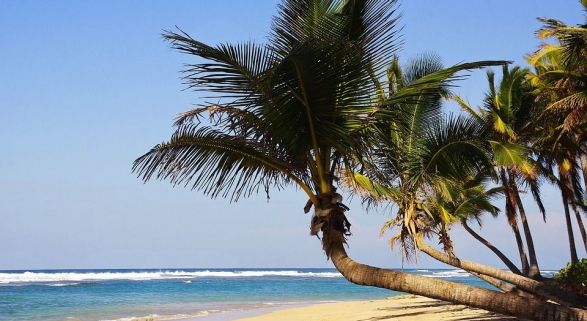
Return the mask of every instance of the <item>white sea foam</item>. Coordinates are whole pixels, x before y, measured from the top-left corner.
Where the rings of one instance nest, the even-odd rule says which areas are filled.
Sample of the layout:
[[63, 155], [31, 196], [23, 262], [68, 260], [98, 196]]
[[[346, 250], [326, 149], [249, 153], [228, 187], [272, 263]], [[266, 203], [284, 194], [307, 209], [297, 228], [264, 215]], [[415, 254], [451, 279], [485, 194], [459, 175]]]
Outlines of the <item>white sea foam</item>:
[[205, 277], [222, 277], [226, 278], [237, 277], [262, 277], [269, 276], [292, 277], [305, 277], [328, 278], [343, 277], [339, 272], [305, 272], [292, 270], [270, 271], [272, 270], [242, 271], [214, 271], [204, 270], [202, 271], [152, 271], [130, 272], [57, 272], [53, 273], [41, 272], [5, 273], [0, 273], [0, 283], [4, 284], [19, 283], [75, 282], [86, 281], [130, 280], [135, 280], [139, 281], [148, 280], [173, 279], [191, 279]]
[[55, 283], [48, 284], [46, 285], [56, 287], [71, 286], [80, 284], [79, 282], [75, 282], [73, 283]]
[[443, 271], [433, 272], [432, 274], [426, 275], [422, 275], [427, 277], [442, 278], [452, 278], [459, 277], [459, 278], [472, 276], [471, 275], [471, 274], [463, 270], [459, 269], [455, 270]]
[[131, 317], [126, 317], [115, 319], [104, 319], [99, 321], [149, 321], [153, 320], [156, 321], [160, 321], [177, 320], [177, 321], [187, 319], [191, 320], [194, 318], [208, 316], [212, 311], [203, 310], [193, 314], [184, 314], [164, 315], [152, 314], [140, 317], [133, 316]]

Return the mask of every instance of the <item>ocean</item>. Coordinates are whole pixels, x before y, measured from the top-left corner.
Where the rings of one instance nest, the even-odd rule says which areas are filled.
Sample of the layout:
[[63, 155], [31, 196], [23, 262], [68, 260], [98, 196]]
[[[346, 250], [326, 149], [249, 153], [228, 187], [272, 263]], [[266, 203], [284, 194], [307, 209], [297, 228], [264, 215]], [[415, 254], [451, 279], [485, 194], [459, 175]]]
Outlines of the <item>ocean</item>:
[[[0, 320], [21, 321], [41, 320], [48, 321], [62, 320], [67, 321], [132, 320], [138, 317], [155, 320], [164, 320], [184, 318], [194, 318], [203, 321], [230, 311], [254, 311], [258, 309], [300, 305], [311, 303], [351, 300], [382, 299], [402, 293], [369, 287], [353, 285], [347, 281], [334, 269], [292, 269], [124, 269], [108, 270], [54, 270], [0, 271]], [[462, 270], [430, 269], [411, 269], [406, 272], [491, 288], [488, 284]]]

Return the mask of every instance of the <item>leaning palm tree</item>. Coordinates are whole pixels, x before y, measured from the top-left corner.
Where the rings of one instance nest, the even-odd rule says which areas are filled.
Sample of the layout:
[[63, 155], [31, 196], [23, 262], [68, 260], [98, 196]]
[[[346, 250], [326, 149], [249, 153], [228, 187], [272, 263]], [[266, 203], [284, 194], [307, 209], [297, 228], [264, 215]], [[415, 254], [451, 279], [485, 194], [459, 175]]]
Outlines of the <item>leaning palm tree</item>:
[[[446, 88], [440, 88], [435, 98], [422, 102], [412, 102], [398, 103], [396, 107], [403, 111], [394, 121], [375, 124], [370, 164], [357, 172], [346, 168], [341, 174], [341, 185], [355, 194], [360, 195], [368, 207], [374, 204], [393, 204], [392, 208], [397, 210], [391, 219], [383, 225], [382, 234], [389, 229], [398, 231], [390, 240], [390, 245], [399, 245], [404, 258], [410, 258], [419, 250], [444, 263], [467, 270], [495, 285], [505, 282], [512, 284], [527, 292], [557, 301], [573, 300], [560, 290], [520, 275], [518, 269], [495, 247], [489, 246], [517, 274], [477, 263], [460, 259], [455, 256], [448, 230], [455, 221], [487, 211], [495, 213], [495, 208], [487, 201], [497, 190], [486, 190], [479, 180], [490, 177], [494, 161], [499, 166], [508, 166], [524, 156], [515, 144], [507, 144], [491, 140], [493, 134], [486, 122], [467, 117], [445, 117], [441, 112], [442, 97], [451, 94]], [[380, 90], [380, 94], [391, 96], [416, 79], [441, 69], [438, 59], [429, 55], [414, 60], [403, 69], [395, 58], [388, 72], [388, 91]], [[425, 243], [424, 237], [437, 237], [445, 252], [438, 251]]]
[[[321, 233], [323, 250], [341, 273], [351, 282], [423, 295], [533, 319], [546, 320], [548, 316], [577, 320], [587, 319], [587, 312], [537, 300], [528, 302], [519, 297], [390, 270], [379, 269], [358, 263], [347, 256], [344, 246], [350, 227], [340, 195], [336, 193], [336, 174], [341, 168], [359, 168], [370, 144], [365, 138], [371, 134], [371, 124], [394, 119], [400, 111], [393, 108], [398, 101], [427, 99], [454, 78], [457, 71], [496, 63], [487, 62], [457, 65], [422, 77], [384, 101], [377, 99], [378, 83], [397, 46], [395, 1], [361, 1], [289, 0], [280, 5], [280, 12], [274, 19], [268, 45], [250, 44], [208, 46], [181, 32], [169, 32], [164, 35], [179, 51], [200, 57], [206, 61], [189, 66], [185, 77], [189, 87], [212, 92], [215, 104], [201, 107], [182, 114], [177, 121], [178, 128], [169, 141], [160, 144], [134, 162], [134, 170], [145, 180], [159, 178], [191, 187], [213, 197], [220, 196], [233, 199], [294, 184], [303, 190], [309, 199], [307, 210], [314, 206], [311, 228], [313, 234]], [[212, 112], [215, 118], [200, 122], [207, 112]]]

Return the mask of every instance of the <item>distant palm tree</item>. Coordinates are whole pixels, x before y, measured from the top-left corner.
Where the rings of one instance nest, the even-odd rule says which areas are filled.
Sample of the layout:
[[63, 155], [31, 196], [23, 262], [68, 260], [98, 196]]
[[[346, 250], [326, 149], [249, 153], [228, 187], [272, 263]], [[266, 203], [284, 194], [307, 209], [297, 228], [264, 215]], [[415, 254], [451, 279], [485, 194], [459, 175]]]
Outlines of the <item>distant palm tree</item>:
[[[521, 262], [523, 274], [535, 278], [540, 278], [540, 272], [533, 240], [526, 213], [520, 196], [519, 185], [524, 184], [529, 187], [543, 215], [545, 211], [541, 201], [539, 192], [536, 166], [532, 160], [528, 142], [536, 132], [531, 123], [532, 117], [536, 110], [532, 88], [526, 78], [528, 70], [517, 67], [510, 68], [505, 65], [502, 70], [502, 78], [499, 85], [495, 85], [494, 72], [488, 72], [489, 90], [479, 111], [475, 110], [463, 99], [455, 97], [460, 106], [490, 130], [489, 138], [494, 149], [502, 151], [495, 154], [496, 172], [495, 176], [503, 188], [506, 200], [505, 213], [515, 237]], [[518, 218], [521, 222], [528, 250], [527, 254], [518, 226]]]
[[[535, 71], [530, 76], [532, 83], [536, 88], [537, 101], [545, 106], [539, 120], [544, 130], [550, 134], [538, 142], [545, 153], [543, 160], [550, 159], [546, 163], [546, 167], [558, 166], [559, 178], [554, 180], [561, 190], [565, 212], [572, 261], [577, 263], [578, 259], [575, 248], [569, 206], [573, 208], [586, 251], [587, 249], [587, 234], [580, 213], [580, 209], [585, 210], [583, 196], [583, 189], [578, 181], [579, 175], [576, 169], [580, 166], [582, 170], [585, 190], [587, 187], [587, 14], [583, 25], [569, 26], [556, 19], [540, 18], [544, 26], [536, 33], [540, 39], [555, 39], [556, 43], [545, 43], [534, 53], [527, 57], [528, 62], [534, 67]], [[587, 11], [587, 1], [582, 1], [583, 9]], [[580, 165], [576, 165], [576, 159], [580, 159]]]
[[[462, 222], [466, 226], [466, 219], [477, 216], [484, 211], [496, 214], [498, 210], [488, 201], [504, 188], [486, 189], [482, 181], [490, 177], [494, 163], [499, 166], [509, 166], [514, 163], [521, 164], [526, 153], [520, 153], [520, 147], [512, 143], [504, 143], [492, 140], [494, 135], [487, 123], [476, 118], [458, 117], [443, 117], [440, 109], [443, 96], [451, 95], [446, 88], [441, 88], [435, 100], [417, 103], [410, 101], [395, 106], [402, 111], [395, 121], [377, 124], [372, 139], [375, 144], [369, 160], [371, 164], [359, 172], [346, 169], [341, 174], [341, 183], [347, 189], [361, 196], [367, 205], [391, 203], [396, 211], [393, 218], [383, 225], [381, 235], [390, 229], [399, 231], [389, 240], [392, 246], [399, 244], [405, 258], [413, 255], [417, 249], [442, 262], [471, 272], [497, 286], [503, 281], [513, 284], [523, 290], [556, 300], [561, 291], [526, 277], [481, 264], [456, 258], [448, 231], [451, 224]], [[432, 56], [425, 56], [414, 60], [404, 68], [399, 68], [398, 59], [394, 60], [388, 72], [388, 95], [392, 95], [415, 79], [441, 69], [438, 59]], [[424, 243], [424, 236], [437, 237], [446, 254], [440, 252]], [[488, 245], [514, 272], [521, 274], [512, 262], [484, 239], [483, 244]], [[477, 239], [481, 238], [471, 231]]]
[[[546, 320], [545, 316], [554, 316], [555, 320], [587, 318], [587, 313], [538, 300], [529, 301], [522, 298], [460, 284], [372, 267], [355, 262], [347, 256], [344, 245], [350, 226], [345, 214], [346, 208], [335, 188], [336, 173], [343, 168], [354, 169], [364, 165], [375, 124], [394, 120], [401, 111], [394, 108], [398, 102], [412, 101], [417, 102], [436, 96], [439, 89], [455, 78], [457, 71], [499, 63], [485, 62], [458, 65], [432, 73], [414, 81], [383, 101], [378, 98], [378, 85], [398, 44], [394, 1], [366, 1], [290, 0], [281, 4], [279, 14], [274, 20], [268, 45], [247, 44], [208, 46], [182, 33], [166, 33], [165, 37], [180, 51], [202, 58], [206, 61], [189, 66], [186, 72], [186, 80], [190, 87], [211, 92], [215, 103], [183, 113], [177, 120], [178, 128], [169, 141], [158, 145], [135, 161], [134, 169], [145, 181], [155, 177], [191, 187], [213, 197], [228, 197], [234, 200], [264, 190], [277, 189], [293, 183], [304, 191], [310, 200], [305, 210], [315, 207], [311, 225], [311, 234], [322, 233], [322, 246], [338, 270], [351, 282], [418, 294], [532, 319]], [[209, 121], [199, 121], [206, 112], [211, 113]]]
[[587, 250], [587, 234], [581, 217], [580, 210], [586, 211], [585, 204], [583, 204], [584, 192], [580, 184], [579, 165], [577, 161], [577, 156], [580, 152], [579, 148], [574, 140], [569, 133], [561, 132], [551, 123], [546, 123], [539, 128], [543, 135], [541, 139], [536, 140], [534, 145], [541, 165], [543, 175], [549, 179], [560, 191], [565, 215], [571, 260], [574, 263], [578, 262], [578, 257], [575, 242], [570, 211], [570, 207], [574, 212], [578, 227], [582, 237], [585, 249]]
[[562, 117], [562, 128], [566, 131], [584, 138], [587, 133], [587, 22], [587, 1], [582, 1], [584, 13], [584, 23], [576, 26], [570, 26], [556, 19], [548, 18], [538, 19], [544, 24], [542, 28], [538, 30], [537, 35], [540, 39], [554, 39], [557, 43], [544, 43], [538, 51], [528, 57], [528, 62], [536, 68], [534, 81], [540, 87], [539, 98], [547, 103], [547, 113]]

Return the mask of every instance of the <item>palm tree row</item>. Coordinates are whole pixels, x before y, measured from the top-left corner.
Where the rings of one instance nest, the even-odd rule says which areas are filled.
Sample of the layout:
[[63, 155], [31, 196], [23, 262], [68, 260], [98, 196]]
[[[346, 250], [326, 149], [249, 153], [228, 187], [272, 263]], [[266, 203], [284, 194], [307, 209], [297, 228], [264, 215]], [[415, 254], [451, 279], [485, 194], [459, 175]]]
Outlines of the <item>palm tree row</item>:
[[[226, 197], [234, 199], [295, 185], [309, 197], [303, 211], [313, 210], [309, 233], [320, 236], [323, 250], [343, 276], [353, 283], [417, 294], [531, 320], [587, 320], [586, 297], [541, 278], [528, 220], [519, 194], [528, 188], [541, 206], [539, 183], [543, 176], [560, 185], [564, 201], [580, 216], [583, 205], [577, 158], [584, 153], [585, 138], [577, 115], [547, 107], [553, 96], [560, 101], [573, 95], [572, 91], [585, 85], [579, 80], [553, 79], [538, 70], [534, 77], [526, 70], [515, 67], [510, 69], [505, 61], [480, 61], [443, 67], [436, 56], [422, 56], [402, 67], [397, 56], [398, 43], [396, 1], [374, 0], [285, 0], [279, 7], [267, 44], [250, 43], [207, 45], [182, 32], [167, 32], [163, 35], [178, 51], [202, 58], [203, 62], [188, 65], [184, 79], [190, 88], [205, 91], [213, 102], [183, 113], [177, 118], [175, 132], [169, 140], [156, 146], [135, 161], [133, 168], [143, 180], [162, 179], [192, 188], [212, 197]], [[345, 249], [351, 225], [346, 215], [348, 209], [337, 189], [342, 187], [358, 194], [369, 204], [394, 203], [397, 209], [394, 219], [385, 223], [382, 231], [397, 230], [390, 243], [400, 245], [406, 259], [421, 251], [445, 263], [465, 269], [496, 286], [496, 291], [364, 265], [351, 259]], [[521, 269], [488, 241], [469, 228], [467, 221], [480, 219], [484, 212], [497, 216], [500, 211], [492, 201], [505, 197], [505, 212], [519, 247]], [[451, 84], [464, 78], [462, 71], [503, 65], [503, 78], [499, 86], [494, 85], [493, 74], [489, 73], [490, 90], [480, 111], [475, 109], [451, 92]], [[501, 258], [511, 271], [507, 271], [458, 258], [452, 245], [450, 226], [460, 224]], [[445, 98], [456, 99], [469, 113], [445, 116], [440, 106]], [[578, 50], [565, 48], [564, 60], [555, 68], [572, 68], [582, 61], [568, 58]], [[536, 59], [542, 68], [551, 69], [549, 55]], [[428, 238], [437, 238], [443, 248], [441, 252], [426, 243]], [[551, 139], [537, 134], [539, 129], [552, 131]], [[544, 129], [530, 125], [537, 119], [549, 119], [540, 123]], [[563, 146], [568, 135], [573, 152]], [[553, 122], [561, 119], [566, 122], [563, 127]], [[557, 110], [556, 117], [550, 115], [550, 109]]]

